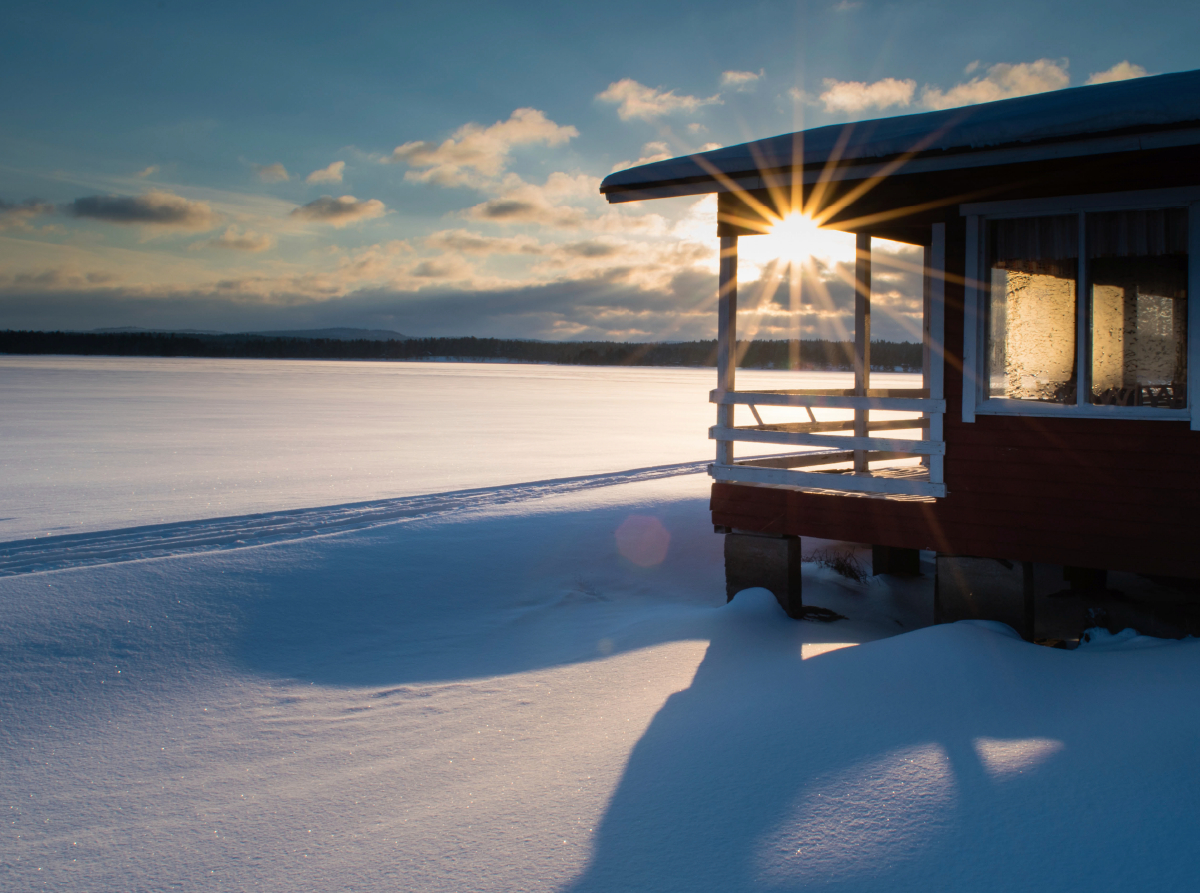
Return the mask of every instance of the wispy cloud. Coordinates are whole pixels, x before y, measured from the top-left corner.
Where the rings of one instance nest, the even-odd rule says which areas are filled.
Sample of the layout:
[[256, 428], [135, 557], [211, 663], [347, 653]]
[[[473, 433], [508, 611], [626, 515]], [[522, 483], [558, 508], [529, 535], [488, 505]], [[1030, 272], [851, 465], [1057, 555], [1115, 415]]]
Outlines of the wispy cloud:
[[882, 109], [894, 106], [906, 107], [911, 104], [916, 88], [916, 82], [910, 79], [900, 80], [891, 77], [872, 82], [824, 80], [825, 91], [819, 95], [819, 100], [828, 112], [842, 112], [857, 113], [871, 108]]
[[36, 217], [53, 212], [55, 206], [34, 199], [30, 199], [13, 205], [0, 199], [0, 230], [15, 228], [26, 229], [30, 227], [30, 221]]
[[667, 143], [660, 141], [653, 141], [645, 144], [642, 148], [642, 155], [635, 161], [626, 160], [619, 162], [612, 167], [613, 172], [674, 157], [676, 153], [672, 153]]
[[251, 231], [241, 231], [235, 226], [231, 225], [219, 237], [194, 244], [189, 248], [196, 249], [208, 247], [222, 249], [255, 253], [265, 251], [275, 246], [275, 241], [271, 236]]
[[482, 185], [484, 181], [497, 177], [505, 170], [512, 149], [519, 146], [536, 145], [559, 146], [579, 135], [575, 126], [557, 124], [539, 110], [531, 108], [518, 108], [512, 113], [510, 118], [487, 127], [473, 123], [464, 124], [448, 139], [439, 144], [426, 141], [407, 142], [397, 147], [385, 161], [406, 164], [413, 169], [405, 173], [405, 180], [433, 183], [449, 187]]
[[688, 95], [678, 95], [674, 91], [648, 87], [630, 78], [626, 78], [611, 84], [595, 98], [601, 101], [617, 105], [618, 116], [623, 120], [651, 120], [679, 112], [690, 112], [707, 105], [722, 104], [719, 94], [704, 98]]
[[340, 160], [332, 163], [326, 167], [312, 172], [306, 178], [306, 183], [312, 184], [319, 183], [340, 183], [343, 179], [343, 174], [345, 167], [345, 162]]
[[1087, 85], [1099, 84], [1143, 77], [1147, 76], [1148, 72], [1144, 67], [1130, 62], [1126, 60], [1116, 64], [1110, 69], [1100, 72], [1092, 73], [1086, 81]]
[[1056, 90], [1067, 87], [1070, 81], [1067, 60], [1040, 59], [1034, 62], [1013, 64], [1001, 63], [990, 66], [984, 75], [956, 85], [945, 91], [933, 86], [924, 87], [921, 94], [921, 104], [933, 109], [951, 108]]
[[428, 247], [438, 250], [473, 255], [538, 255], [544, 253], [545, 248], [538, 240], [528, 236], [499, 237], [485, 235], [462, 229], [438, 231], [426, 238], [425, 243]]
[[151, 165], [137, 172], [134, 176], [142, 179], [147, 178], [159, 172], [160, 168], [158, 165]]
[[569, 202], [583, 199], [590, 202], [598, 202], [599, 179], [582, 175], [571, 176], [563, 173], [554, 173], [541, 185], [526, 182], [510, 174], [499, 195], [495, 198], [467, 209], [465, 214], [469, 219], [504, 224], [531, 224], [544, 227], [574, 230], [584, 225], [590, 219], [587, 211]]
[[720, 83], [722, 87], [732, 89], [738, 92], [750, 92], [754, 90], [759, 82], [765, 75], [765, 69], [757, 72], [731, 70], [723, 72]]
[[287, 171], [282, 163], [276, 162], [271, 164], [261, 165], [255, 164], [253, 166], [260, 180], [267, 182], [281, 182], [288, 181], [290, 177]]
[[464, 280], [469, 278], [473, 271], [469, 263], [455, 255], [444, 255], [419, 262], [410, 269], [409, 275], [424, 279], [455, 280]]
[[207, 203], [189, 200], [169, 192], [158, 190], [152, 190], [138, 196], [100, 195], [79, 198], [65, 207], [66, 213], [78, 218], [89, 218], [117, 224], [168, 227], [197, 230], [212, 229], [217, 223], [217, 216]]
[[346, 195], [339, 198], [323, 196], [305, 205], [296, 208], [291, 212], [291, 216], [330, 224], [336, 227], [341, 227], [357, 222], [382, 216], [386, 211], [385, 205], [380, 201], [375, 199], [360, 201], [353, 196]]

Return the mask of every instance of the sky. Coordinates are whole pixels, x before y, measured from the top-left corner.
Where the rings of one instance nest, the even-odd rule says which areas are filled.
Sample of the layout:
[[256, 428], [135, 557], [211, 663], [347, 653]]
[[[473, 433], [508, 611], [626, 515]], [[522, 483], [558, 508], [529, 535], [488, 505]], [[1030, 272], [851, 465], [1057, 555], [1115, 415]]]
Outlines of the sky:
[[[106, 4], [9, 1], [0, 23], [0, 328], [85, 330], [107, 327], [252, 331], [340, 326], [397, 330], [407, 335], [626, 340], [689, 340], [714, 336], [717, 244], [713, 199], [682, 198], [609, 206], [597, 192], [604, 175], [634, 164], [827, 124], [965, 105], [1093, 82], [1200, 68], [1200, 4], [1142, 2], [1130, 17], [1127, 4], [1109, 2], [972, 4], [851, 2], [656, 3], [241, 3], [150, 0]], [[758, 337], [841, 337], [852, 329], [851, 236], [817, 232], [802, 247], [769, 235], [742, 239], [743, 331]], [[904, 269], [916, 255], [902, 245], [877, 245], [873, 329], [878, 338], [916, 340], [920, 282]], [[802, 310], [792, 314], [779, 280], [795, 272], [802, 282]]]

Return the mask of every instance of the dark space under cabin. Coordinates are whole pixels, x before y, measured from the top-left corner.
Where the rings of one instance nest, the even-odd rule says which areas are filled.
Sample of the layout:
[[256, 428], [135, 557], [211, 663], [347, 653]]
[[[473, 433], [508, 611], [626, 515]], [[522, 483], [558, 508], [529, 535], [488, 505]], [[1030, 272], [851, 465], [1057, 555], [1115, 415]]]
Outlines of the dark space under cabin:
[[[725, 535], [727, 592], [757, 585], [770, 588], [791, 616], [801, 616], [800, 537], [872, 544], [876, 572], [915, 571], [919, 549], [936, 552], [935, 620], [976, 618], [1006, 621], [1029, 639], [1069, 641], [1096, 625], [1170, 636], [1200, 633], [1200, 310], [1191, 296], [1200, 286], [1200, 70], [1077, 88], [963, 108], [821, 128], [640, 166], [608, 176], [600, 189], [610, 203], [717, 193], [721, 260], [718, 299], [718, 371], [711, 513], [716, 530]], [[737, 245], [798, 210], [856, 236], [855, 379], [852, 390], [737, 390]], [[920, 389], [871, 388], [871, 239], [877, 237], [924, 247], [924, 376]], [[853, 420], [819, 419], [820, 409], [853, 410]], [[765, 407], [792, 413], [793, 421], [762, 421]]]

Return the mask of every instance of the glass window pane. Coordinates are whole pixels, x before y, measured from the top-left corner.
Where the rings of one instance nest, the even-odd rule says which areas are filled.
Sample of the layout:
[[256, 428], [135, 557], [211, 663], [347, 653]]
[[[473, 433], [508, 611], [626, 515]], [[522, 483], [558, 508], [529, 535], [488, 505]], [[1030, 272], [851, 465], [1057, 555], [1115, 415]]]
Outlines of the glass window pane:
[[1072, 404], [1076, 402], [1076, 336], [1078, 248], [1079, 219], [1075, 214], [988, 221], [989, 264], [990, 268], [987, 325], [987, 379], [989, 396], [1036, 401]]
[[1091, 399], [1095, 404], [1168, 408], [1186, 408], [1187, 342], [1187, 298], [1186, 212], [1181, 209], [1109, 212], [1088, 215], [1087, 234], [1092, 306], [1091, 335]]

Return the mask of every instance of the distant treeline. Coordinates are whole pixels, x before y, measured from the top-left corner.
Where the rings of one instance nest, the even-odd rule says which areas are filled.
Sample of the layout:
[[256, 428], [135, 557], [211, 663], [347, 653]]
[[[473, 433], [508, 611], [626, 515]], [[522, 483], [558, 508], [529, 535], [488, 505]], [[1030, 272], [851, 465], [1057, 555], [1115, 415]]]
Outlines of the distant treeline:
[[[673, 343], [593, 342], [555, 342], [481, 338], [415, 338], [383, 341], [238, 335], [180, 334], [147, 332], [97, 333], [0, 331], [0, 353], [223, 358], [504, 361], [580, 365], [716, 366], [715, 340]], [[795, 341], [758, 341], [738, 344], [745, 352], [740, 366], [751, 368], [852, 369], [853, 343], [822, 340], [801, 340], [798, 353]], [[922, 365], [922, 347], [919, 343], [876, 341], [870, 347], [873, 368], [919, 371]]]

